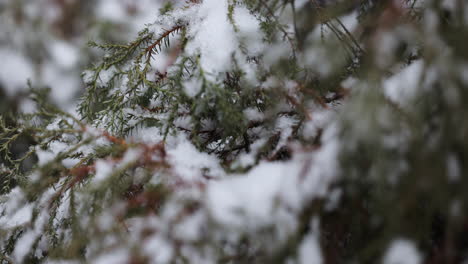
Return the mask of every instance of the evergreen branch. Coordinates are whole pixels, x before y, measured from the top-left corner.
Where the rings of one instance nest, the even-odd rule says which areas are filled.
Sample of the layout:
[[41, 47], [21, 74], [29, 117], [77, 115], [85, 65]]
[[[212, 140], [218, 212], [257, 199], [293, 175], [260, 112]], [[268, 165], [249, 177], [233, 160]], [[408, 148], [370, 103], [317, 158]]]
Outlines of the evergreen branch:
[[[291, 47], [293, 54], [294, 59], [296, 56], [296, 52], [297, 46], [294, 39], [290, 37], [290, 35], [285, 29], [279, 22], [277, 19], [277, 16], [275, 15], [275, 11], [271, 9], [269, 5], [263, 0], [259, 0], [259, 4], [260, 4], [265, 7], [269, 16], [267, 17], [270, 19], [274, 19], [276, 22], [277, 28], [283, 33], [283, 37], [288, 41]], [[297, 33], [296, 36], [297, 38]]]
[[177, 25], [172, 28], [168, 30], [164, 30], [166, 31], [160, 35], [153, 43], [146, 48], [147, 56], [149, 58], [151, 58], [153, 54], [153, 52], [158, 52], [157, 49], [158, 46], [160, 48], [163, 43], [162, 42], [166, 40], [171, 34], [175, 34], [176, 33], [180, 30], [186, 27], [182, 25]]

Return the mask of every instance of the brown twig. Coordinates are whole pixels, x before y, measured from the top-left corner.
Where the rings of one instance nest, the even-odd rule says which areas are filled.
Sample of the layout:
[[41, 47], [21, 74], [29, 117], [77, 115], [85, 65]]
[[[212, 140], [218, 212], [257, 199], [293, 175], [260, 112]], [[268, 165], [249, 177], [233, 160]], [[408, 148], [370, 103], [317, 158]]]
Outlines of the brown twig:
[[166, 31], [162, 34], [161, 34], [159, 38], [157, 38], [155, 42], [154, 42], [149, 46], [148, 46], [146, 50], [149, 59], [150, 58], [151, 58], [153, 54], [153, 51], [157, 48], [155, 47], [161, 46], [163, 40], [171, 34], [175, 33], [185, 27], [182, 25], [177, 25], [172, 28]]

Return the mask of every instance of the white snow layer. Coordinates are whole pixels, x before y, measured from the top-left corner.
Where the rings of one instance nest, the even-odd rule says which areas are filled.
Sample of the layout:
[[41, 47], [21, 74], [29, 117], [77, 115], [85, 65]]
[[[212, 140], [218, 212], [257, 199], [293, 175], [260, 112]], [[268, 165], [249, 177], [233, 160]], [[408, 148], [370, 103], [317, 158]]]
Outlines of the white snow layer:
[[240, 35], [239, 37], [251, 45], [246, 45], [252, 53], [256, 53], [262, 50], [261, 39], [261, 35], [258, 22], [244, 7], [235, 7], [233, 16], [236, 24], [231, 24], [228, 17], [228, 0], [204, 0], [197, 11], [195, 18], [190, 21], [188, 32], [192, 39], [187, 45], [186, 49], [188, 53], [194, 55], [200, 53], [200, 64], [204, 71], [208, 74], [207, 78], [213, 80], [215, 76], [209, 76], [219, 72], [227, 71], [231, 66], [232, 55], [239, 49], [239, 41], [236, 37], [235, 28], [236, 27]]
[[214, 176], [219, 177], [224, 175], [224, 171], [219, 164], [219, 160], [214, 156], [204, 153], [198, 151], [193, 144], [190, 143], [187, 139], [179, 138], [177, 145], [167, 150], [169, 162], [172, 166], [176, 174], [188, 181], [194, 181], [202, 179], [205, 176]]
[[19, 91], [27, 89], [27, 80], [34, 77], [33, 68], [29, 61], [20, 53], [5, 49], [0, 49], [0, 58], [2, 59], [2, 63], [0, 65], [0, 83], [6, 91], [7, 95], [12, 95]]
[[317, 226], [314, 227], [315, 222], [312, 224], [314, 230], [313, 232], [305, 236], [302, 243], [299, 248], [299, 264], [319, 264], [323, 263], [323, 258], [319, 241], [319, 237], [318, 233]]
[[190, 25], [189, 34], [193, 37], [193, 41], [188, 44], [186, 48], [189, 54], [200, 52], [201, 56], [200, 60], [201, 66], [206, 72], [211, 73], [226, 70], [230, 63], [232, 53], [236, 48], [235, 44], [234, 31], [232, 25], [229, 23], [227, 13], [228, 9], [227, 0], [204, 0], [198, 11], [199, 21], [195, 21]]
[[285, 206], [291, 209], [299, 209], [305, 201], [315, 197], [322, 197], [328, 193], [328, 186], [336, 174], [336, 166], [339, 144], [333, 136], [335, 128], [331, 127], [323, 133], [324, 143], [321, 149], [315, 153], [308, 153], [298, 154], [289, 162], [263, 162], [257, 165], [246, 174], [229, 176], [218, 181], [209, 181], [207, 196], [208, 207], [214, 219], [223, 224], [238, 227], [256, 228], [273, 224], [279, 219], [274, 217], [281, 213], [280, 207]]
[[422, 259], [420, 254], [415, 246], [412, 242], [405, 239], [398, 239], [393, 241], [386, 253], [383, 260], [383, 264], [416, 264], [421, 263]]
[[33, 205], [26, 203], [26, 196], [20, 188], [15, 188], [8, 194], [1, 198], [6, 198], [7, 203], [0, 203], [0, 226], [8, 229], [23, 225], [27, 223], [31, 220]]
[[385, 93], [390, 99], [398, 103], [404, 104], [409, 102], [416, 94], [419, 88], [418, 84], [420, 80], [424, 65], [423, 61], [419, 60], [414, 62], [410, 65], [397, 74], [394, 75], [388, 79], [383, 82], [383, 85]]

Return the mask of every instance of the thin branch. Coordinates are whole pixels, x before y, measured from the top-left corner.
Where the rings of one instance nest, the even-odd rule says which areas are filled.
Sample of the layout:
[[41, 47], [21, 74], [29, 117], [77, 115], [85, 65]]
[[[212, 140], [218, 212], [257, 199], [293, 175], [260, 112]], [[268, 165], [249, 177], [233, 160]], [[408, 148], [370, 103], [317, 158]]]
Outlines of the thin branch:
[[162, 45], [162, 41], [170, 35], [170, 34], [175, 33], [185, 27], [186, 26], [180, 25], [176, 25], [176, 26], [166, 31], [162, 34], [161, 34], [159, 38], [157, 38], [155, 42], [154, 42], [149, 46], [148, 46], [146, 50], [149, 59], [153, 54], [153, 52], [156, 48], [161, 46]]

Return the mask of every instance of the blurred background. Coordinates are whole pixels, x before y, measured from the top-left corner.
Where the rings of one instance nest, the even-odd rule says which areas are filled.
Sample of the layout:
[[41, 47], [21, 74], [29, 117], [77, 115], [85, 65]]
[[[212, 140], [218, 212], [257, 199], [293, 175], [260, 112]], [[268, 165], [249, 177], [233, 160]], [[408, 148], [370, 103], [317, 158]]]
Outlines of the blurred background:
[[160, 9], [174, 2], [165, 0], [0, 0], [0, 113], [13, 113], [17, 111], [28, 112], [34, 111], [34, 103], [28, 100], [26, 94], [29, 88], [28, 81], [36, 88], [50, 88], [49, 96], [52, 102], [67, 111], [74, 111], [77, 99], [84, 90], [84, 85], [81, 79], [82, 72], [88, 67], [101, 55], [100, 50], [89, 47], [87, 42], [94, 41], [100, 43], [117, 43], [126, 42], [135, 37], [138, 31], [144, 28], [144, 24], [153, 23]]

